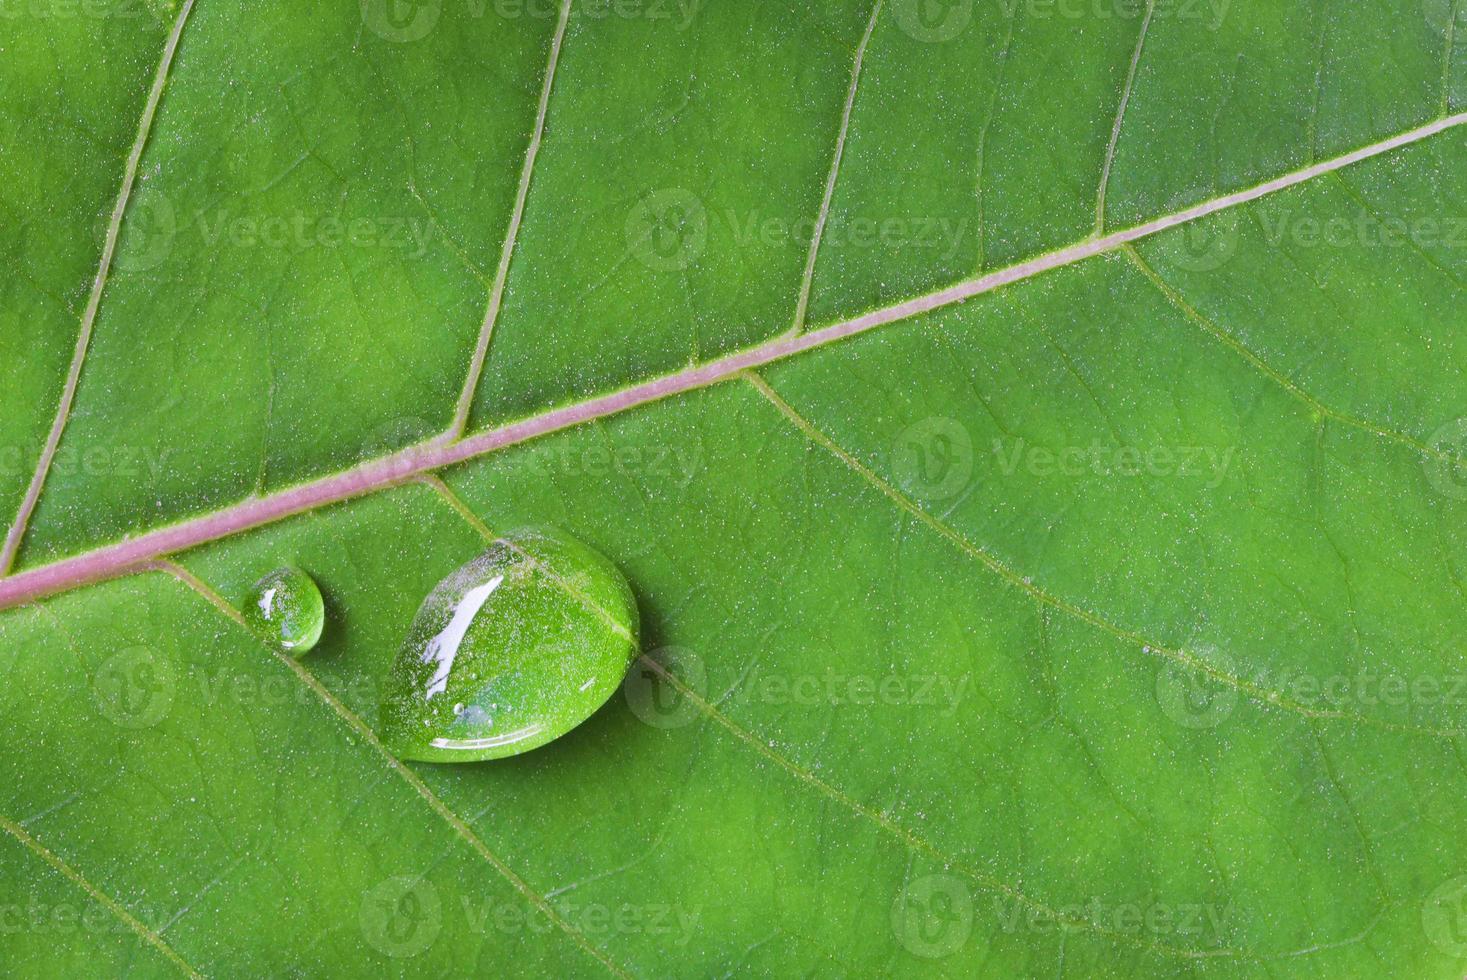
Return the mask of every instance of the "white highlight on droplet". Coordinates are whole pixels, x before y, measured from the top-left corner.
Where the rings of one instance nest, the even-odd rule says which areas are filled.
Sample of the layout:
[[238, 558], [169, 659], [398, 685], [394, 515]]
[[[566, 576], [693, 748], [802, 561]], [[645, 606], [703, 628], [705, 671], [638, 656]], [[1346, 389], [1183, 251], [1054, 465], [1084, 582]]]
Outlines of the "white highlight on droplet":
[[538, 723], [511, 732], [485, 738], [469, 739], [434, 738], [429, 744], [434, 748], [469, 751], [496, 747], [516, 743], [534, 736], [542, 731], [544, 726]]
[[437, 667], [425, 690], [425, 698], [429, 699], [446, 689], [448, 677], [462, 641], [473, 620], [489, 597], [504, 580], [504, 575], [498, 575], [483, 585], [469, 590], [455, 608], [447, 626], [428, 642], [421, 656], [423, 663], [436, 663]]

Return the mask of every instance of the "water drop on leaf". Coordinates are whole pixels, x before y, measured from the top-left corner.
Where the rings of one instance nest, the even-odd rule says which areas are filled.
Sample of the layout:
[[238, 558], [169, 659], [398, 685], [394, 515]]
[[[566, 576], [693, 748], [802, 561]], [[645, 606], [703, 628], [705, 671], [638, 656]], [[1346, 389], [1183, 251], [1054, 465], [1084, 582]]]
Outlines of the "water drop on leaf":
[[400, 758], [433, 762], [475, 761], [517, 755], [559, 738], [593, 714], [618, 688], [637, 650], [638, 612], [626, 579], [607, 558], [558, 531], [529, 528], [504, 535], [482, 554], [445, 577], [423, 602], [384, 681], [379, 730], [385, 744]]
[[286, 565], [268, 574], [255, 583], [243, 610], [244, 619], [254, 630], [285, 651], [298, 656], [311, 650], [321, 637], [324, 621], [324, 605], [322, 596], [314, 580], [298, 568]]

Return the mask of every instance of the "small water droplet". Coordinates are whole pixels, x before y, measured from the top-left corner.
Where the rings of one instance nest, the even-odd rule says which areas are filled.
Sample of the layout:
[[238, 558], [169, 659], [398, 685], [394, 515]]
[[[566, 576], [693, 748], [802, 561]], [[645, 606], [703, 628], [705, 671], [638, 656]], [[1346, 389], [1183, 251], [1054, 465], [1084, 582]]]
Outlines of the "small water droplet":
[[315, 581], [306, 573], [292, 566], [284, 566], [273, 571], [256, 582], [243, 609], [244, 618], [251, 628], [282, 649], [297, 657], [309, 651], [318, 643], [324, 624], [324, 602]]
[[543, 528], [506, 533], [484, 553], [446, 576], [424, 600], [383, 683], [381, 731], [384, 742], [399, 758], [432, 762], [474, 761], [516, 755], [554, 740], [583, 722], [615, 692], [637, 652], [638, 612], [626, 579], [607, 558], [560, 532]]

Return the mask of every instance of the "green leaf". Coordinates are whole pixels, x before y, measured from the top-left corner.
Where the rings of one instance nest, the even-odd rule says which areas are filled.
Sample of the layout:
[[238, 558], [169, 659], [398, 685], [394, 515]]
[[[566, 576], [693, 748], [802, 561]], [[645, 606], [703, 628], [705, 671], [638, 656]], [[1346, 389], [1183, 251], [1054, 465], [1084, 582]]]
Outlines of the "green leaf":
[[[17, 975], [415, 975], [1460, 976], [1467, 965], [1467, 661], [1467, 128], [1467, 8], [1460, 0], [1258, 5], [1205, 1], [792, 4], [686, 0], [335, 0], [303, 7], [133, 0], [41, 1], [0, 16], [0, 508], [7, 528], [0, 563], [0, 964]], [[503, 528], [553, 525], [611, 558], [640, 605], [641, 655], [610, 702], [563, 738], [514, 758], [455, 766], [400, 761], [379, 738], [381, 685], [424, 597]], [[321, 586], [326, 627], [312, 655], [297, 661], [248, 629], [241, 611], [264, 574], [298, 567]]]

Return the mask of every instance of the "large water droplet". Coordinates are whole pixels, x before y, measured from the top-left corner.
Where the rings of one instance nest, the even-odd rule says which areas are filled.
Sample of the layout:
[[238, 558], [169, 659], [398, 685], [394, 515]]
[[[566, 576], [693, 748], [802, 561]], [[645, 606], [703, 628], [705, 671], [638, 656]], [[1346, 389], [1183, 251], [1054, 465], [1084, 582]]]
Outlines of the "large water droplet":
[[247, 623], [260, 634], [286, 651], [298, 656], [311, 650], [321, 637], [324, 621], [324, 602], [316, 583], [308, 574], [293, 566], [284, 566], [268, 574], [255, 583], [243, 611]]
[[449, 574], [424, 600], [384, 681], [379, 734], [399, 758], [435, 762], [473, 761], [517, 755], [552, 741], [583, 722], [616, 691], [637, 650], [638, 612], [626, 579], [605, 557], [558, 531], [528, 529], [505, 534], [488, 551]]

